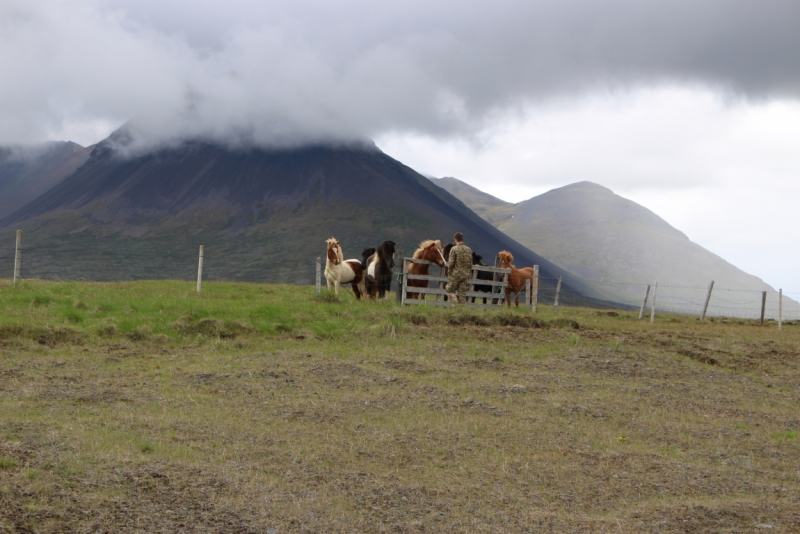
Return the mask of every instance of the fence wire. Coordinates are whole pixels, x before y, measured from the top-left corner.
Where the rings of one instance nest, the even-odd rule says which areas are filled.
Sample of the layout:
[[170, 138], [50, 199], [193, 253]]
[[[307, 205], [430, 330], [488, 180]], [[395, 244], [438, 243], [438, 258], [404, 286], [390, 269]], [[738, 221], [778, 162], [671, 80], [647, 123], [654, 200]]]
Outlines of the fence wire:
[[[96, 247], [45, 247], [23, 241], [20, 277], [24, 279], [111, 281], [146, 279], [172, 279], [196, 281], [198, 256], [198, 248], [185, 247], [177, 249], [152, 245], [111, 250], [107, 243]], [[206, 247], [203, 266], [203, 281], [232, 281], [277, 282], [289, 280], [297, 284], [315, 284], [317, 274], [316, 263], [317, 256], [294, 260], [281, 268], [250, 251], [224, 250], [224, 263], [218, 250]], [[645, 315], [650, 315], [653, 298], [657, 299], [655, 312], [699, 316], [703, 313], [708, 286], [684, 284], [657, 284], [644, 282], [596, 281], [588, 285], [599, 292], [594, 298], [618, 303], [633, 310], [640, 310], [648, 284], [650, 289], [645, 307]], [[706, 313], [707, 317], [725, 317], [757, 320], [761, 318], [763, 292], [758, 290], [720, 287], [714, 286]], [[767, 290], [763, 311], [764, 320], [776, 320], [780, 317], [787, 323], [800, 322], [800, 291], [783, 291], [782, 311], [779, 307], [779, 293], [773, 290]], [[541, 306], [554, 305], [559, 277], [540, 277], [537, 304]], [[558, 294], [558, 307], [587, 306], [586, 295], [573, 293], [565, 284]], [[13, 246], [0, 247], [0, 277], [12, 277], [15, 251]], [[327, 288], [324, 257], [321, 253], [321, 288]], [[520, 303], [528, 297], [522, 292]], [[396, 271], [402, 267], [397, 260]]]

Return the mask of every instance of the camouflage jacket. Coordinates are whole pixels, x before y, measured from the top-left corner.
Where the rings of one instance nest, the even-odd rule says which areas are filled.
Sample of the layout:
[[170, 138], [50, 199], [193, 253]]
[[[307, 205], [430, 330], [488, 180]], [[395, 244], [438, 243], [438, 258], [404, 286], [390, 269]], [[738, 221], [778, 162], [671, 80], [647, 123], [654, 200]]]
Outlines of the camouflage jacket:
[[468, 278], [472, 267], [472, 250], [467, 246], [462, 243], [455, 245], [450, 251], [447, 265], [450, 278]]

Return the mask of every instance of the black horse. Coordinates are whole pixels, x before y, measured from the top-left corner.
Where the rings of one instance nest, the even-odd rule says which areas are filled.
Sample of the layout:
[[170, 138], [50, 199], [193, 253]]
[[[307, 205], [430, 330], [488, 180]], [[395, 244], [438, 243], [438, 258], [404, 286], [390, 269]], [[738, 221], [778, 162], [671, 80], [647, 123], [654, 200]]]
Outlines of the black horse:
[[386, 294], [390, 291], [392, 276], [392, 271], [394, 266], [393, 259], [396, 242], [388, 240], [382, 243], [377, 249], [373, 248], [369, 248], [362, 250], [362, 265], [365, 275], [367, 296], [374, 298], [385, 298]]
[[[491, 281], [494, 279], [494, 274], [486, 271], [478, 271], [476, 278], [480, 280]], [[494, 286], [490, 285], [476, 284], [473, 289], [478, 292], [482, 292], [491, 293]], [[472, 264], [479, 266], [486, 266], [482, 261], [483, 257], [477, 254], [473, 251], [472, 256]], [[447, 244], [443, 250], [443, 256], [447, 262], [449, 259], [449, 251], [456, 245], [452, 244]], [[485, 296], [482, 303], [487, 304], [487, 298]], [[475, 297], [472, 297], [471, 302], [475, 303]]]

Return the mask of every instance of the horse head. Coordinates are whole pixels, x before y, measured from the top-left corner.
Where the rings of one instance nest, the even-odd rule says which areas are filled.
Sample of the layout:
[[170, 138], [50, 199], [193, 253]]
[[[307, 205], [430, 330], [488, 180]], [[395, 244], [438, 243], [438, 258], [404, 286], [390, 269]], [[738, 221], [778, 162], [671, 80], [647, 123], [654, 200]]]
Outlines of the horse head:
[[449, 254], [451, 250], [455, 245], [451, 243], [449, 243], [443, 247], [443, 256], [446, 262], [449, 260]]
[[485, 266], [482, 260], [483, 257], [473, 252], [472, 257], [472, 261], [473, 265], [484, 266]]
[[417, 259], [422, 259], [433, 263], [440, 266], [444, 265], [446, 261], [442, 252], [441, 241], [439, 240], [424, 240], [420, 245], [413, 257]]
[[501, 268], [508, 268], [512, 267], [512, 263], [514, 259], [513, 255], [507, 251], [501, 251], [498, 255], [501, 261]]
[[382, 261], [384, 261], [389, 268], [389, 269], [393, 269], [394, 265], [393, 259], [395, 251], [395, 247], [396, 243], [390, 240], [387, 240], [380, 245], [378, 249], [379, 255]]
[[341, 252], [341, 248], [338, 242], [335, 238], [332, 237], [326, 240], [327, 246], [327, 259], [335, 265], [339, 265], [343, 259], [343, 256]]

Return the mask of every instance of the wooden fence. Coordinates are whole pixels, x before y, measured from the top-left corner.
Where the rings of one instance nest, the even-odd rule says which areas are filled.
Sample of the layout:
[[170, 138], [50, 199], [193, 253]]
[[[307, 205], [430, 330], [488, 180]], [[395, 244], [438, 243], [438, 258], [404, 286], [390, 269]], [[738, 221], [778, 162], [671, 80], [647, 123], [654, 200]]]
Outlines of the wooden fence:
[[[408, 263], [436, 265], [424, 260], [405, 257], [402, 262], [401, 284], [399, 284], [399, 302], [404, 305], [420, 305], [449, 306], [453, 304], [443, 298], [447, 295], [445, 288], [448, 280], [446, 267], [440, 267], [439, 275], [418, 275], [408, 273]], [[501, 306], [505, 298], [505, 290], [508, 284], [508, 277], [511, 270], [497, 267], [472, 266], [467, 295], [468, 300], [466, 307], [495, 309]], [[493, 280], [477, 279], [478, 272], [489, 272], [493, 274]], [[407, 284], [409, 280], [421, 280], [427, 283], [422, 287], [411, 287]], [[491, 293], [475, 290], [475, 285], [492, 287]], [[410, 293], [417, 294], [419, 298], [411, 298]], [[435, 282], [435, 287], [429, 287], [431, 282]], [[487, 303], [482, 303], [485, 298]], [[468, 302], [474, 298], [474, 302]]]

